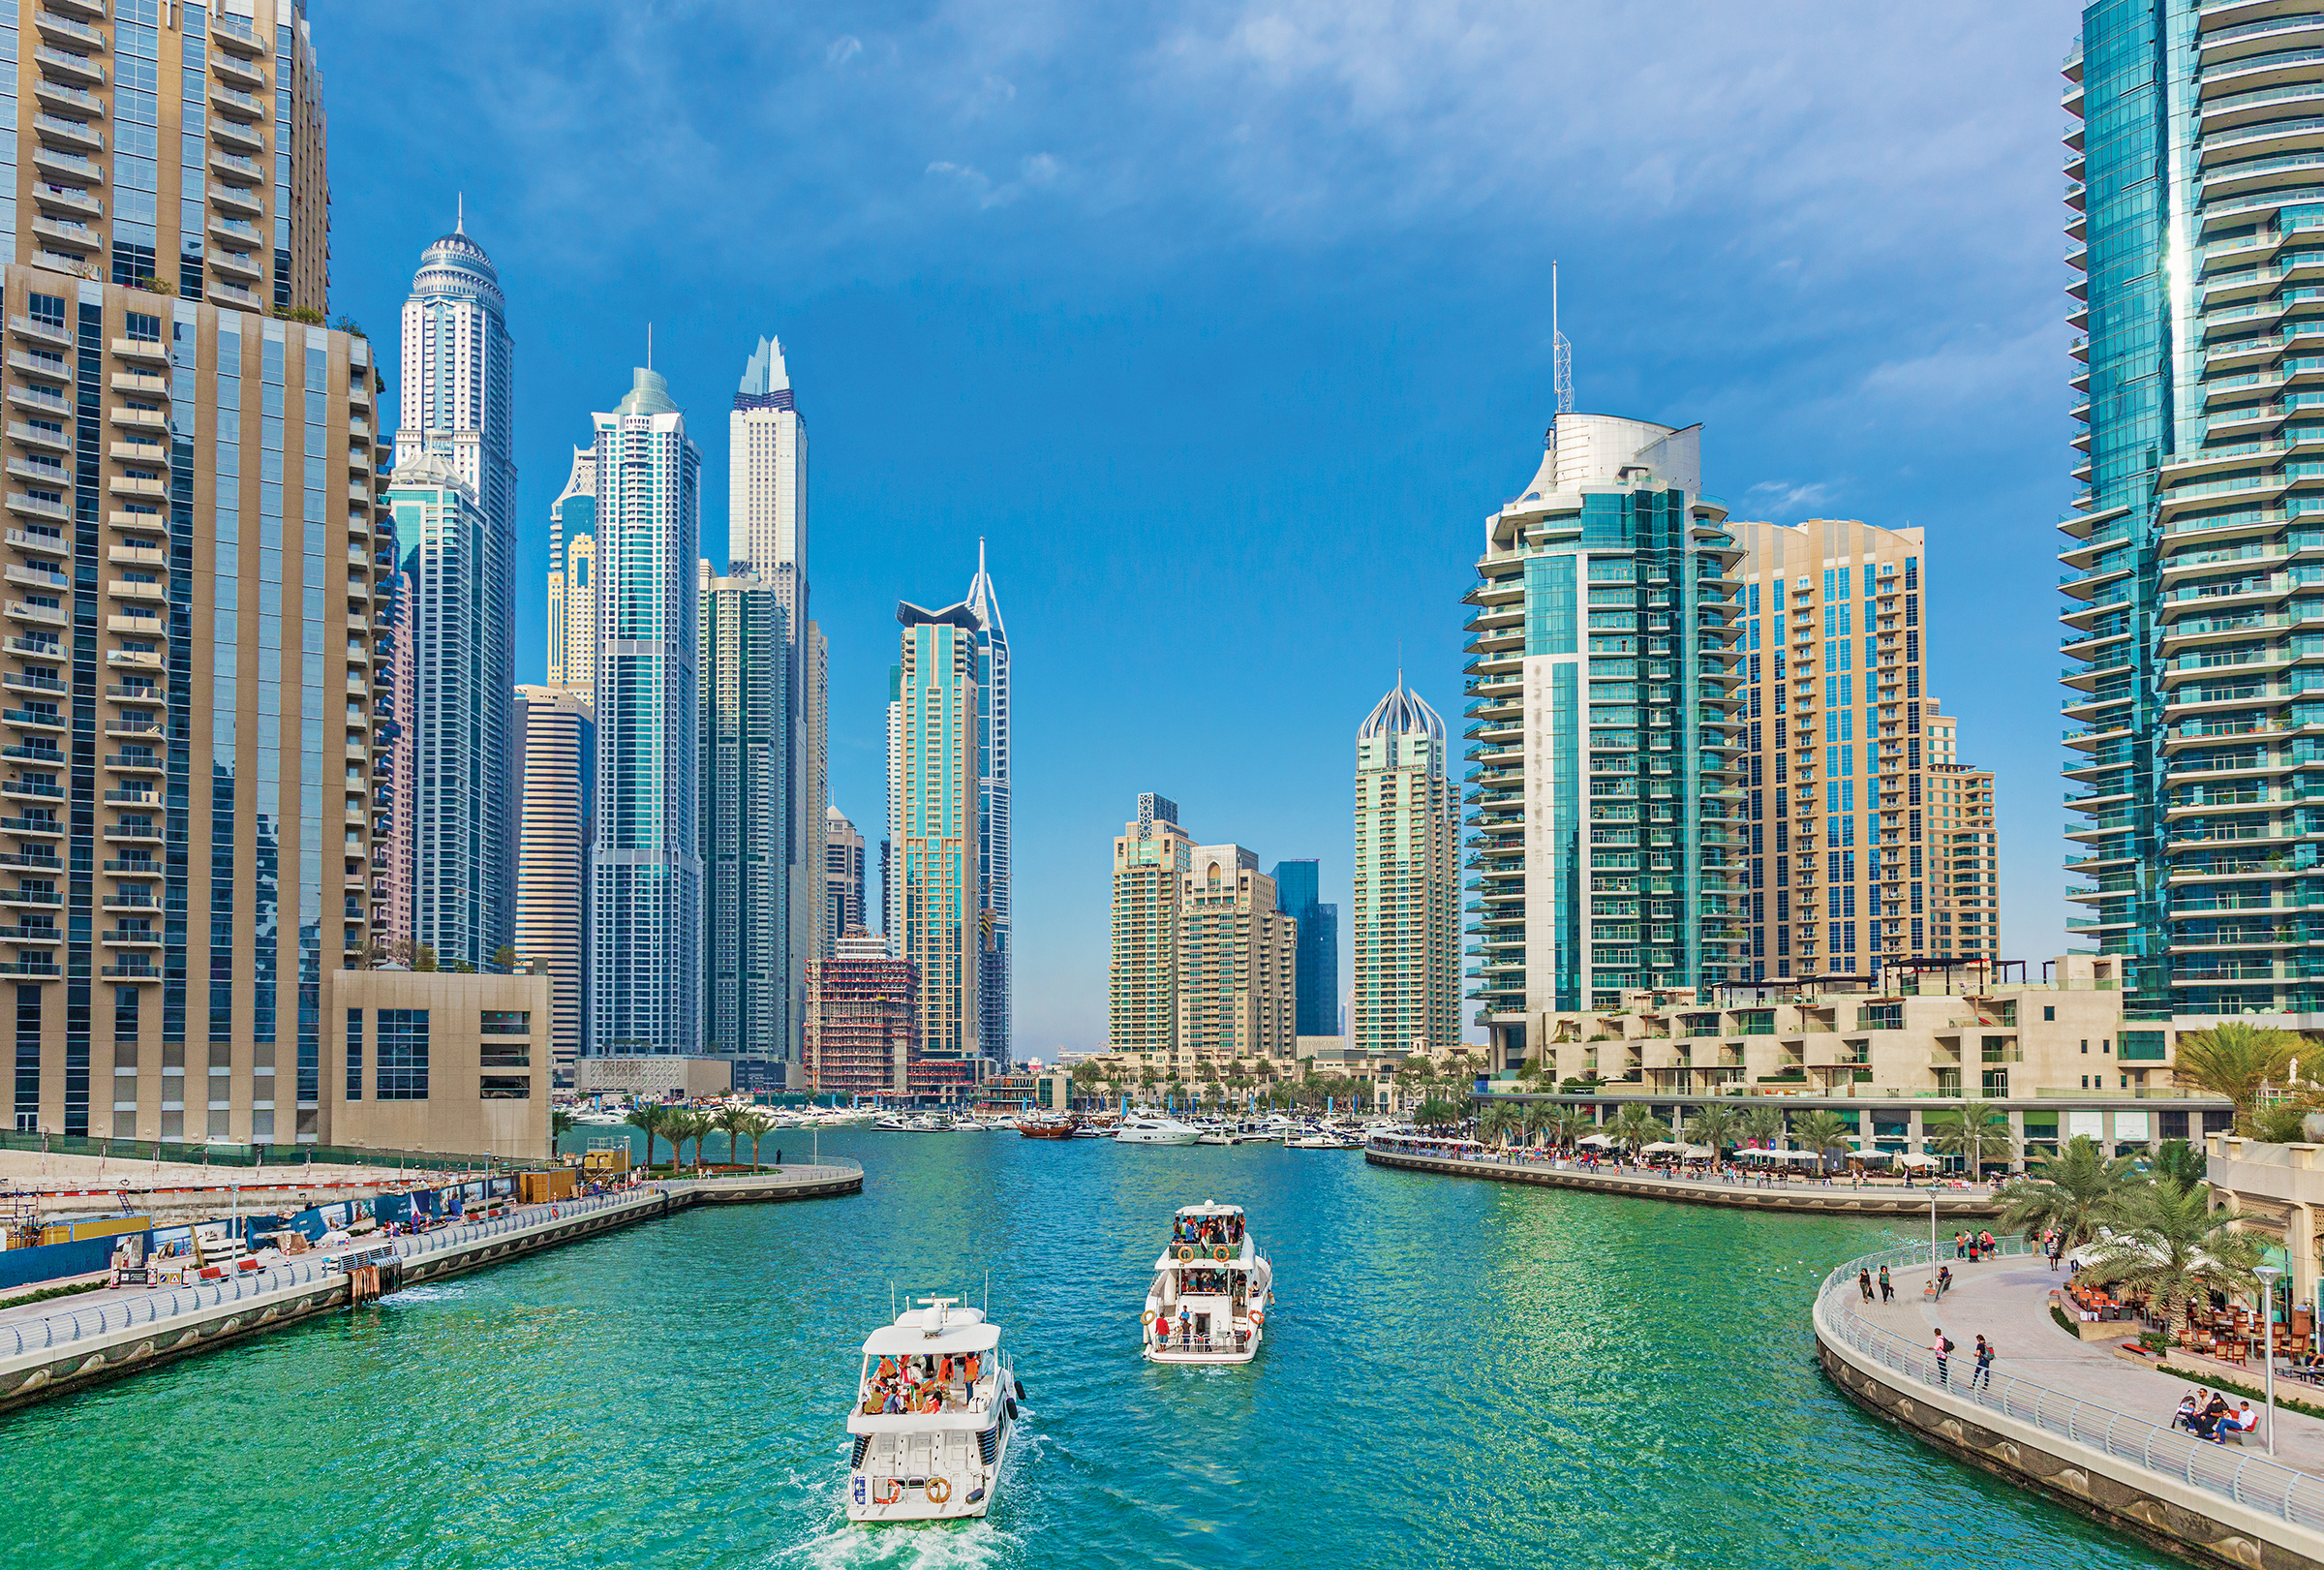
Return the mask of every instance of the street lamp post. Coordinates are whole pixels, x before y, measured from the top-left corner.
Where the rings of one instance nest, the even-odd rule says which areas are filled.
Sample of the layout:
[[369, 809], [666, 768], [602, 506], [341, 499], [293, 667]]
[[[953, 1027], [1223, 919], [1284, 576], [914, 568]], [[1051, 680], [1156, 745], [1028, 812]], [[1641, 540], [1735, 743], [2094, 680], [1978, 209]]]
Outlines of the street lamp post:
[[2265, 1401], [2267, 1408], [2267, 1448], [2271, 1457], [2276, 1454], [2275, 1421], [2277, 1416], [2273, 1394], [2274, 1370], [2273, 1336], [2274, 1308], [2273, 1289], [2276, 1281], [2285, 1272], [2279, 1267], [2262, 1264], [2254, 1268], [2254, 1274], [2260, 1278], [2262, 1284], [2262, 1306], [2261, 1322], [2263, 1345], [2262, 1354], [2265, 1361]]

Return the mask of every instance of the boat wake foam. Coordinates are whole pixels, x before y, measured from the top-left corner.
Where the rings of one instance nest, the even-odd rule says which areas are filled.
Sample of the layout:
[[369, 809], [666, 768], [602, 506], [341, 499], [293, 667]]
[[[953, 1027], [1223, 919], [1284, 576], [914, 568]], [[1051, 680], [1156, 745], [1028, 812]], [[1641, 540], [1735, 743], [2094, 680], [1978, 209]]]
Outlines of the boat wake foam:
[[867, 1567], [892, 1567], [896, 1570], [982, 1570], [1023, 1546], [1021, 1540], [986, 1517], [966, 1522], [900, 1523], [873, 1526], [847, 1524], [842, 1511], [834, 1511], [828, 1528], [789, 1548], [777, 1562], [801, 1564], [809, 1570], [863, 1570]]

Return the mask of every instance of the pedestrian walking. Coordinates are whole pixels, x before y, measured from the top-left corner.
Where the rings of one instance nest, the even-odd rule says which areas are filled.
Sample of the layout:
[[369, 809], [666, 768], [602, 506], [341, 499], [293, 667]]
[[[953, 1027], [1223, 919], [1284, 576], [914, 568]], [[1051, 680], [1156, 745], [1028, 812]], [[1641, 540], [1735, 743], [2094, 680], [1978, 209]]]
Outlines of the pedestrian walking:
[[1863, 1300], [1867, 1303], [1873, 1302], [1874, 1294], [1871, 1275], [1868, 1269], [1859, 1269], [1859, 1285]]
[[1995, 1347], [1980, 1334], [1976, 1339], [1972, 1389], [1977, 1388], [1981, 1382], [1985, 1389], [1991, 1389], [1991, 1369], [1995, 1354]]
[[1954, 1342], [1939, 1328], [1935, 1332], [1932, 1347], [1940, 1384], [1949, 1387], [1949, 1354], [1954, 1348]]
[[1887, 1266], [1883, 1265], [1880, 1271], [1878, 1281], [1881, 1303], [1885, 1305], [1891, 1302], [1893, 1297], [1893, 1286]]

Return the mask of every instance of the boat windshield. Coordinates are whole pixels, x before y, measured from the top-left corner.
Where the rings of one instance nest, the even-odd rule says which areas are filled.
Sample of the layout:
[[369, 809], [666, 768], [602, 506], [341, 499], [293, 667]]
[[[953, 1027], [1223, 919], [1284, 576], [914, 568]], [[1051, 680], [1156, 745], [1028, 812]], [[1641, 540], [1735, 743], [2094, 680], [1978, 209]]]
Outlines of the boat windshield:
[[1243, 1218], [1239, 1213], [1208, 1214], [1196, 1213], [1179, 1213], [1174, 1219], [1172, 1241], [1174, 1245], [1191, 1245], [1202, 1247], [1226, 1247], [1238, 1248], [1244, 1234]]
[[858, 1398], [864, 1414], [937, 1413], [981, 1410], [993, 1396], [994, 1355], [972, 1352], [960, 1355], [920, 1354], [865, 1358]]

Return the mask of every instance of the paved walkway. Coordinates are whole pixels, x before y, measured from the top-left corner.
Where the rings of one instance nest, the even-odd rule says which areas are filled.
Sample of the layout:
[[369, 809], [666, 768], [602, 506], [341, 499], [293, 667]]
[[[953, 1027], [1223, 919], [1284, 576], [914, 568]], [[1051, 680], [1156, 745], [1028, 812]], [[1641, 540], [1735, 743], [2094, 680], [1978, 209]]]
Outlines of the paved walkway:
[[[1957, 1345], [1951, 1360], [1951, 1378], [1963, 1383], [1972, 1375], [1975, 1338], [1982, 1333], [1997, 1347], [1996, 1375], [2010, 1374], [2166, 1427], [2193, 1381], [2130, 1363], [2113, 1353], [2113, 1342], [2081, 1342], [2050, 1317], [2048, 1292], [2066, 1279], [2064, 1269], [2053, 1275], [2044, 1261], [2020, 1256], [1975, 1264], [1947, 1258], [1955, 1283], [1939, 1306], [1923, 1297], [1929, 1274], [1925, 1266], [1891, 1272], [1897, 1290], [1893, 1303], [1865, 1305], [1852, 1291], [1845, 1297], [1846, 1308], [1870, 1323], [1927, 1347], [1940, 1325]], [[2324, 1478], [2324, 1420], [2278, 1408], [2276, 1461]], [[2258, 1391], [2265, 1377], [2261, 1370], [2221, 1369], [2223, 1375]], [[2278, 1377], [2277, 1393], [2324, 1404], [2324, 1395], [2306, 1387], [2294, 1388]], [[2241, 1454], [2265, 1455], [2263, 1442], [2242, 1446]], [[2231, 1403], [2247, 1399], [2229, 1393]]]

